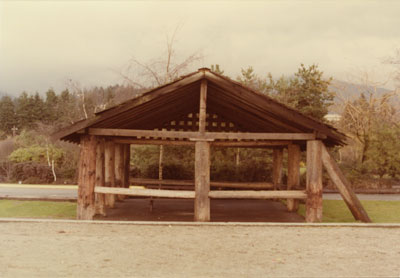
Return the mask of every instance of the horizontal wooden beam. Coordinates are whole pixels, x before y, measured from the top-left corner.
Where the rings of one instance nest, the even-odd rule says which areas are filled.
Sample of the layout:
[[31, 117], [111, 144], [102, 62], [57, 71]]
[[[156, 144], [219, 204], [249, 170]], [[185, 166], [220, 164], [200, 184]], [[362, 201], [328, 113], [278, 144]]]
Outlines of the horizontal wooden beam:
[[311, 140], [315, 139], [315, 134], [311, 133], [247, 133], [225, 132], [205, 132], [205, 133], [185, 131], [168, 131], [146, 130], [115, 129], [99, 128], [89, 128], [89, 135], [107, 136], [130, 137], [158, 138], [169, 139], [188, 139], [195, 140], [197, 139], [202, 140], [206, 139], [221, 140]]
[[195, 142], [194, 141], [180, 140], [176, 140], [156, 139], [146, 139], [126, 138], [116, 138], [112, 140], [116, 143], [124, 144], [141, 145], [163, 145], [184, 146], [194, 146]]
[[209, 191], [209, 198], [222, 199], [272, 199], [279, 198], [286, 199], [288, 198], [293, 199], [306, 199], [307, 197], [306, 191], [293, 190], [279, 191], [243, 191], [226, 190], [222, 191]]
[[223, 182], [211, 181], [210, 183], [211, 187], [230, 188], [239, 188], [237, 189], [243, 188], [250, 189], [248, 188], [255, 189], [269, 189], [273, 188], [273, 184], [272, 183], [264, 182], [247, 182], [249, 183], [241, 182]]
[[173, 180], [165, 179], [161, 180], [157, 179], [149, 179], [137, 178], [133, 178], [135, 179], [130, 179], [130, 183], [136, 185], [159, 185], [159, 184], [164, 185], [168, 185], [187, 186], [194, 186], [194, 181], [190, 180]]
[[267, 141], [217, 141], [211, 142], [211, 146], [220, 147], [225, 147], [244, 148], [256, 148], [267, 147], [282, 146], [286, 146], [292, 143], [292, 141], [288, 140], [271, 140]]
[[[209, 191], [209, 198], [224, 199], [264, 199], [283, 198], [302, 199], [306, 199], [307, 195], [305, 191], [292, 190], [290, 191], [242, 191], [229, 190], [225, 191]], [[194, 191], [172, 190], [148, 189], [125, 188], [107, 187], [95, 187], [95, 193], [110, 194], [118, 194], [133, 196], [149, 197], [170, 198], [181, 198], [192, 199], [196, 196]]]
[[95, 193], [112, 194], [124, 195], [133, 196], [152, 197], [167, 198], [175, 198], [194, 199], [195, 195], [195, 191], [171, 190], [146, 189], [127, 188], [105, 187], [95, 187]]
[[[273, 188], [273, 184], [266, 182], [229, 182], [211, 181], [210, 183], [211, 187], [230, 188], [238, 188], [265, 189], [269, 189]], [[194, 181], [188, 180], [169, 180], [147, 179], [141, 179], [135, 178], [137, 179], [131, 179], [131, 183], [138, 185], [166, 185], [187, 186], [194, 186]]]
[[[261, 148], [265, 147], [286, 146], [293, 142], [289, 140], [270, 140], [268, 141], [216, 141], [210, 142], [211, 146], [216, 147], [221, 147], [244, 148]], [[116, 143], [124, 144], [143, 145], [162, 145], [185, 146], [194, 146], [195, 142], [196, 141], [179, 140], [155, 139], [147, 139], [125, 138], [118, 137], [112, 140]]]

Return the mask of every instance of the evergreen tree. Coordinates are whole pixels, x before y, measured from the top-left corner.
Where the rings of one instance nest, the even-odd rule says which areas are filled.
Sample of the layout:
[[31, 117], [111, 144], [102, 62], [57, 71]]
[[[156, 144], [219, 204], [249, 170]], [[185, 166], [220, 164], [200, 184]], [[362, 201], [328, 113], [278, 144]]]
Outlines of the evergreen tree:
[[59, 105], [59, 98], [56, 94], [53, 89], [49, 89], [46, 93], [46, 99], [44, 103], [44, 111], [45, 109], [44, 118], [44, 122], [48, 124], [54, 124], [57, 119], [58, 119], [60, 115]]
[[18, 124], [17, 121], [15, 113], [15, 106], [13, 100], [8, 96], [3, 96], [0, 101], [0, 130], [4, 132], [5, 134], [10, 135], [12, 134], [12, 128]]
[[319, 120], [323, 120], [325, 115], [328, 113], [328, 107], [333, 104], [334, 93], [329, 91], [329, 85], [332, 79], [330, 78], [327, 79], [323, 77], [323, 72], [319, 70], [317, 65], [312, 65], [307, 68], [302, 64], [293, 78], [287, 78], [283, 76], [279, 79], [275, 81], [269, 73], [269, 81], [266, 87], [271, 96], [281, 102], [298, 110], [304, 114]]
[[34, 123], [39, 122], [44, 122], [44, 121], [46, 118], [46, 111], [45, 104], [43, 100], [40, 96], [38, 92], [36, 92], [35, 95], [30, 97], [30, 103], [33, 121]]
[[328, 107], [333, 104], [334, 95], [335, 94], [329, 91], [328, 87], [332, 79], [331, 78], [327, 79], [323, 78], [323, 72], [319, 70], [317, 65], [314, 64], [306, 68], [302, 63], [296, 74], [292, 85], [294, 88], [293, 92], [295, 92], [291, 101], [295, 103], [294, 107], [307, 115], [320, 120], [328, 113]]
[[219, 64], [214, 64], [216, 65], [211, 65], [211, 71], [215, 73], [220, 75], [224, 75], [224, 70], [221, 69]]
[[267, 94], [268, 90], [267, 80], [259, 77], [254, 71], [253, 67], [250, 66], [246, 69], [241, 68], [241, 75], [237, 77], [237, 80], [245, 86], [250, 88], [261, 93]]
[[16, 99], [16, 112], [17, 118], [18, 128], [22, 129], [32, 124], [32, 115], [31, 111], [30, 102], [28, 95], [26, 92], [22, 92], [20, 96]]

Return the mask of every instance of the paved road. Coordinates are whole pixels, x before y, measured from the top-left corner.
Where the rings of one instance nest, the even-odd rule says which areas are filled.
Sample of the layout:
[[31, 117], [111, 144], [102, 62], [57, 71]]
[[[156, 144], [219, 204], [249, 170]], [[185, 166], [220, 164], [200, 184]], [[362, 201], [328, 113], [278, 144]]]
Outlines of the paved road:
[[[58, 186], [36, 185], [29, 185], [7, 184], [0, 184], [0, 198], [29, 198], [36, 199], [34, 198], [43, 199], [53, 198], [56, 199], [77, 199], [77, 186], [72, 186], [68, 185]], [[400, 201], [400, 194], [357, 194], [360, 200], [373, 200], [396, 201]], [[333, 193], [323, 194], [323, 198], [327, 200], [340, 200], [341, 198], [340, 194]]]

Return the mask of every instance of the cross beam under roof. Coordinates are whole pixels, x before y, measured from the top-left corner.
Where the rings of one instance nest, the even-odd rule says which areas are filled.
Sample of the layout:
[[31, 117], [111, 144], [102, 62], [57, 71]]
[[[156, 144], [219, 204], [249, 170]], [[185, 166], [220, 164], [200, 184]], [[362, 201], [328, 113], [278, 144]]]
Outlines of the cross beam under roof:
[[157, 139], [157, 138], [174, 139], [203, 140], [207, 140], [211, 141], [216, 140], [316, 140], [316, 134], [312, 133], [251, 133], [229, 132], [202, 132], [174, 131], [142, 130], [118, 129], [96, 128], [89, 128], [88, 135], [120, 137], [133, 137]]

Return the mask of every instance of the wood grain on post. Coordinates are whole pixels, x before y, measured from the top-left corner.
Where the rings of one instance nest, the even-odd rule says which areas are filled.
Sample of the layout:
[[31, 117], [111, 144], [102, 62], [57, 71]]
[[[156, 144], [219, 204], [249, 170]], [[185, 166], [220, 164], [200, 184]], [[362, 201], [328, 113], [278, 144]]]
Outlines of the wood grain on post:
[[[105, 146], [105, 186], [108, 187], [115, 187], [115, 146], [114, 142], [107, 140], [106, 139]], [[115, 206], [115, 195], [110, 194], [106, 194], [105, 198], [107, 207], [114, 208]]]
[[194, 215], [195, 221], [210, 221], [210, 201], [209, 196], [210, 186], [210, 146], [209, 142], [203, 141], [198, 141], [195, 145], [195, 194], [194, 211]]
[[200, 91], [199, 118], [199, 131], [200, 133], [204, 133], [206, 129], [206, 110], [207, 90], [207, 80], [204, 80], [201, 82]]
[[129, 188], [130, 182], [130, 161], [131, 151], [130, 144], [124, 144], [124, 157], [125, 161], [124, 166], [125, 167], [124, 172], [124, 182], [123, 187], [125, 188]]
[[356, 220], [360, 220], [363, 222], [369, 223], [372, 222], [356, 195], [351, 188], [350, 184], [341, 171], [339, 167], [335, 161], [331, 156], [325, 146], [323, 144], [322, 149], [322, 158], [323, 164], [329, 175], [332, 181], [338, 189], [343, 199], [353, 215]]
[[[206, 141], [202, 140], [200, 141], [196, 141], [195, 146], [195, 190], [194, 213], [194, 221], [210, 221], [210, 200], [208, 195], [210, 190], [210, 143]], [[206, 128], [206, 111], [207, 89], [207, 80], [202, 80], [200, 88], [199, 119], [199, 131], [201, 134], [205, 134]]]
[[[287, 166], [288, 170], [287, 185], [287, 190], [291, 190], [296, 189], [300, 186], [300, 165], [301, 153], [300, 146], [295, 144], [292, 144], [288, 146], [288, 162]], [[293, 212], [298, 210], [298, 206], [299, 204], [297, 200], [293, 199], [287, 199], [287, 207], [288, 211]]]
[[[121, 144], [115, 144], [115, 187], [123, 187], [123, 183], [124, 177], [125, 168], [124, 163], [125, 163], [124, 150], [124, 146]], [[124, 200], [125, 197], [122, 195], [118, 195], [117, 194], [116, 199], [120, 201]]]
[[322, 183], [322, 142], [318, 140], [311, 140], [307, 142], [307, 194], [308, 196], [306, 202], [306, 222], [322, 222], [322, 192], [323, 188]]
[[279, 148], [273, 150], [273, 178], [272, 176], [274, 186], [274, 190], [277, 190], [278, 186], [278, 185], [282, 183], [282, 179], [283, 159], [283, 149]]
[[[105, 142], [103, 138], [99, 138], [97, 143], [96, 158], [96, 182], [95, 187], [100, 187], [105, 185], [105, 180], [104, 173], [105, 169], [104, 164], [104, 156]], [[97, 193], [99, 194], [95, 194], [96, 208], [96, 212], [94, 213], [105, 216], [106, 215], [105, 208], [105, 194], [101, 194]]]
[[84, 135], [86, 136], [81, 136], [81, 145], [79, 167], [78, 188], [77, 211], [77, 219], [82, 220], [92, 220], [95, 213], [95, 195], [94, 191], [96, 179], [96, 156], [97, 140], [95, 136], [88, 136]]

